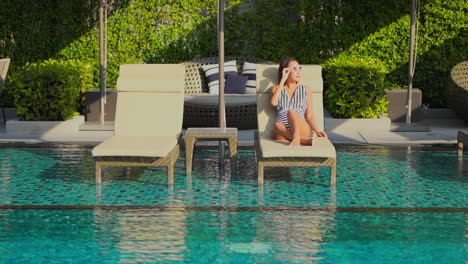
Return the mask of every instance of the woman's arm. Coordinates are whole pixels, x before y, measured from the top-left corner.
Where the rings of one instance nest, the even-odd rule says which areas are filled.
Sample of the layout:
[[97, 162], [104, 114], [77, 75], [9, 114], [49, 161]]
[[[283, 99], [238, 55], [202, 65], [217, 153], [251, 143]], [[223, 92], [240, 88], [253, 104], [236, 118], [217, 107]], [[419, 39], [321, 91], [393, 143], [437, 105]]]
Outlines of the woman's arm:
[[310, 128], [317, 136], [322, 137], [327, 137], [326, 133], [322, 131], [319, 130], [316, 119], [315, 114], [312, 107], [313, 101], [311, 88], [309, 86], [305, 86], [307, 95], [307, 107], [305, 117], [308, 124]]
[[283, 90], [283, 86], [280, 87], [279, 85], [274, 85], [272, 88], [272, 92], [270, 101], [274, 108], [275, 107], [278, 105], [279, 98], [281, 91], [282, 88]]
[[280, 85], [274, 85], [272, 88], [272, 94], [270, 102], [275, 108], [278, 104], [279, 99], [281, 92], [281, 91], [284, 87], [284, 85], [288, 77], [290, 70], [289, 68], [284, 68], [283, 71], [283, 77], [279, 84]]

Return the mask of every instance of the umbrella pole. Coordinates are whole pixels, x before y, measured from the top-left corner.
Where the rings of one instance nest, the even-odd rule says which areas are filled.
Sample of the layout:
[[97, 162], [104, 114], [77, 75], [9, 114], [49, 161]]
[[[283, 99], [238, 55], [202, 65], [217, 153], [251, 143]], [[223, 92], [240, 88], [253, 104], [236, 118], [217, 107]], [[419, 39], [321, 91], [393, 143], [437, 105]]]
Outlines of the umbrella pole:
[[106, 34], [107, 10], [107, 5], [106, 0], [99, 0], [99, 38], [100, 60], [100, 119], [100, 124], [104, 126], [105, 116], [105, 103], [106, 89], [107, 67], [107, 45]]
[[427, 132], [431, 131], [431, 127], [428, 125], [416, 125], [411, 123], [412, 105], [412, 97], [413, 79], [415, 71], [415, 67], [416, 63], [415, 59], [415, 55], [416, 31], [416, 0], [411, 0], [411, 8], [410, 15], [411, 19], [410, 34], [410, 49], [409, 56], [408, 79], [407, 99], [406, 110], [406, 122], [402, 125], [396, 125], [392, 126], [391, 131], [396, 132]]
[[[224, 91], [224, 0], [218, 0], [218, 32], [219, 62], [218, 61], [219, 69], [219, 128], [226, 128], [225, 112]], [[219, 159], [220, 169], [224, 170], [224, 142], [220, 140], [219, 145]]]
[[415, 19], [416, 13], [416, 0], [411, 0], [411, 8], [410, 15], [411, 19], [410, 34], [410, 44], [409, 61], [408, 82], [407, 101], [407, 105], [406, 124], [410, 124], [411, 122], [412, 102], [412, 98], [413, 78], [415, 69], [414, 52], [415, 39], [416, 27], [416, 17]]

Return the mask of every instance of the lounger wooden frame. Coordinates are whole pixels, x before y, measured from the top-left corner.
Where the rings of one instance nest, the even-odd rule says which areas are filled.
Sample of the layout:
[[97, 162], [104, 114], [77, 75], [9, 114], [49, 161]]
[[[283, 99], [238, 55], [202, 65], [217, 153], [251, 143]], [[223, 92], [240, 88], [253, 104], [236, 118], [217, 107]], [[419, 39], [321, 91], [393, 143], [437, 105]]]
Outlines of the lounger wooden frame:
[[330, 167], [330, 185], [335, 187], [336, 183], [336, 158], [314, 157], [278, 157], [266, 158], [262, 156], [260, 152], [259, 139], [258, 132], [256, 132], [255, 137], [255, 145], [257, 161], [258, 171], [258, 184], [261, 186], [264, 182], [264, 167], [296, 167], [300, 166], [323, 167]]
[[174, 165], [179, 157], [180, 153], [180, 148], [178, 143], [173, 149], [167, 156], [163, 157], [143, 157], [123, 156], [119, 157], [111, 156], [103, 156], [95, 157], [96, 175], [96, 183], [101, 185], [102, 173], [102, 167], [108, 166], [133, 167], [143, 167], [158, 166], [167, 167], [168, 185], [173, 185], [174, 181]]

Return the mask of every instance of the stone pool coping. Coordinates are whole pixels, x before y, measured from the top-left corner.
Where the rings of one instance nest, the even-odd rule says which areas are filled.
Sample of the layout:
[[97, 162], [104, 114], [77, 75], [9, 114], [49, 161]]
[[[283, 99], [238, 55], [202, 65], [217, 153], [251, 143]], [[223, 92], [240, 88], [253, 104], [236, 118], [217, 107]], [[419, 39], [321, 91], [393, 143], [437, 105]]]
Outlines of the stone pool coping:
[[[374, 120], [370, 119], [362, 120], [325, 118], [325, 130], [333, 144], [338, 145], [453, 145], [457, 144], [457, 134], [459, 130], [468, 133], [468, 125], [458, 118], [447, 116], [434, 116], [423, 121], [412, 123], [416, 125], [428, 125], [432, 128], [430, 132], [396, 132], [392, 131], [392, 127], [398, 126], [398, 123], [390, 123], [388, 118], [383, 117]], [[28, 130], [12, 130], [0, 124], [0, 147], [9, 146], [41, 146], [50, 147], [56, 146], [65, 147], [86, 146], [90, 147], [98, 144], [113, 135], [112, 129], [96, 130], [77, 129], [76, 123], [84, 122], [81, 117], [77, 117], [72, 126], [65, 126], [64, 129], [56, 129], [47, 133], [29, 133]], [[254, 130], [240, 130], [238, 138], [238, 146], [243, 147], [254, 147]], [[204, 141], [196, 145], [216, 146], [217, 142]]]

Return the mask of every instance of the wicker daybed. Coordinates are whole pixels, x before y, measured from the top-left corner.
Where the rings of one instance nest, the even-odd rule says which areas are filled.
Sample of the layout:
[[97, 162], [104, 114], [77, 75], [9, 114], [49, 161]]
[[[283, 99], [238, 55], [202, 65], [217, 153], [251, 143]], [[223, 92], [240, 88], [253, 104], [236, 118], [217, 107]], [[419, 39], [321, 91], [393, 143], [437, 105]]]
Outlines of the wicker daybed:
[[468, 61], [463, 61], [455, 66], [451, 71], [451, 78], [453, 82], [449, 89], [449, 94], [448, 103], [450, 108], [452, 109], [468, 123]]
[[[204, 73], [200, 66], [219, 63], [217, 57], [197, 59], [188, 62], [184, 62], [185, 68], [185, 92], [183, 128], [194, 127], [219, 127], [218, 119], [219, 120], [218, 114], [219, 110], [218, 103], [218, 95], [209, 94], [208, 87]], [[256, 94], [225, 94], [225, 104], [226, 122], [228, 127], [235, 127], [239, 129], [257, 129], [256, 106]], [[225, 61], [236, 60], [239, 74], [242, 70], [243, 62], [258, 63], [271, 63], [264, 60], [251, 58], [237, 57], [225, 57]]]

